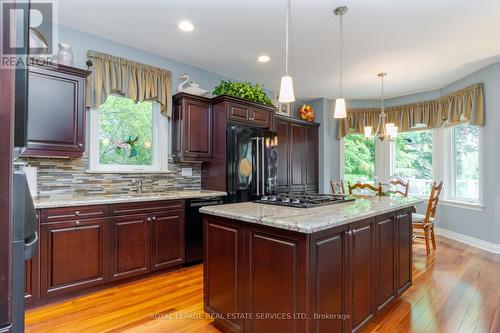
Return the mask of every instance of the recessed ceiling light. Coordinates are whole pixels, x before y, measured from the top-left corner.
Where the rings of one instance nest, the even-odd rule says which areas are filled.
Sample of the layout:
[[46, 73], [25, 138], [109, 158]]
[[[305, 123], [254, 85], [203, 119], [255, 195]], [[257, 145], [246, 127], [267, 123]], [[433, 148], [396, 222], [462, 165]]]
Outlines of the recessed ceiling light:
[[194, 25], [190, 22], [186, 20], [182, 20], [184, 21], [180, 21], [178, 25], [178, 28], [183, 31], [188, 32], [192, 31], [194, 29]]
[[266, 55], [262, 55], [258, 57], [258, 61], [263, 63], [268, 62], [270, 61], [270, 57]]

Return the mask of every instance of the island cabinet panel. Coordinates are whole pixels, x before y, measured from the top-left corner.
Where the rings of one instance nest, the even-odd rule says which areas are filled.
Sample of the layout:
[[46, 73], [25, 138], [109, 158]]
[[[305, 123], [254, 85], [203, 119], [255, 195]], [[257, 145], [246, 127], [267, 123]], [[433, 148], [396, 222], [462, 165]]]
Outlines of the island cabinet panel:
[[158, 270], [182, 264], [184, 261], [184, 212], [181, 211], [174, 212], [156, 213], [151, 218], [151, 270]]
[[102, 218], [98, 219], [78, 220], [63, 222], [41, 224], [41, 235], [40, 248], [42, 252], [42, 258], [41, 282], [43, 295], [55, 295], [100, 284], [107, 280], [108, 267], [107, 252], [107, 219]]
[[150, 271], [150, 228], [148, 220], [149, 217], [145, 215], [134, 215], [130, 216], [111, 217], [109, 220], [110, 224], [110, 279], [116, 280], [143, 274]]
[[348, 304], [347, 300], [348, 292], [348, 281], [349, 277], [348, 272], [348, 228], [345, 226], [331, 231], [325, 232], [312, 236], [310, 247], [310, 252], [311, 258], [315, 258], [310, 267], [311, 303], [311, 319], [309, 323], [309, 331], [317, 333], [326, 332], [346, 332], [347, 328], [347, 321], [342, 320], [342, 315], [348, 313]]
[[397, 293], [400, 294], [410, 287], [412, 283], [412, 232], [411, 211], [405, 211], [397, 216], [397, 235], [396, 233], [397, 240], [396, 244], [397, 256]]
[[377, 310], [379, 311], [384, 309], [396, 296], [396, 253], [397, 249], [396, 244], [396, 234], [397, 220], [395, 216], [387, 215], [377, 217], [377, 249], [378, 253], [377, 258], [377, 279], [378, 283], [377, 290]]
[[351, 322], [351, 332], [357, 332], [375, 316], [376, 310], [374, 305], [375, 301], [376, 256], [374, 255], [376, 250], [375, 241], [375, 218], [352, 223], [351, 227], [349, 241], [349, 250], [350, 272], [351, 278], [350, 282], [351, 302], [350, 306]]
[[172, 119], [173, 144], [172, 155], [174, 159], [184, 161], [209, 161], [212, 157], [212, 131], [213, 111], [210, 99], [183, 93], [173, 96], [174, 103]]
[[[249, 332], [305, 332], [305, 321], [299, 317], [301, 313], [305, 313], [305, 302], [303, 273], [304, 269], [303, 257], [299, 255], [303, 246], [303, 239], [297, 235], [280, 232], [276, 233], [272, 231], [259, 228], [249, 228], [248, 271], [249, 286], [248, 305], [248, 312], [268, 315], [272, 317], [249, 321]], [[280, 262], [279, 266], [274, 264]], [[268, 320], [274, 318], [278, 320]]]
[[206, 263], [204, 269], [204, 297], [205, 311], [212, 314], [222, 315], [223, 318], [216, 320], [216, 325], [224, 331], [237, 332], [244, 332], [245, 318], [233, 317], [229, 317], [229, 314], [245, 313], [245, 286], [244, 259], [243, 255], [244, 251], [243, 225], [236, 223], [232, 223], [228, 220], [212, 217], [205, 217], [204, 228], [204, 262]]

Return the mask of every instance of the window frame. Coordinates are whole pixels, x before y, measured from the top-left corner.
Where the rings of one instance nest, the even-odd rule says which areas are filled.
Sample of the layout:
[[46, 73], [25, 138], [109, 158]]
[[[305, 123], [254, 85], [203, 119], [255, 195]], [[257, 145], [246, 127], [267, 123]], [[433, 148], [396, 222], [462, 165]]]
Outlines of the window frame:
[[[453, 130], [453, 126], [432, 129], [432, 146], [433, 154], [432, 158], [433, 180], [437, 182], [442, 180], [444, 184], [442, 195], [440, 202], [444, 205], [475, 210], [482, 210], [484, 207], [484, 186], [483, 135], [483, 128], [478, 125], [478, 158], [479, 174], [478, 185], [479, 191], [477, 200], [472, 200], [455, 196], [455, 169], [453, 151]], [[394, 142], [375, 140], [375, 179], [386, 180], [394, 176], [396, 152]], [[340, 177], [344, 178], [344, 147], [345, 141], [343, 137], [340, 141]], [[428, 199], [428, 195], [413, 195], [417, 198]]]
[[168, 157], [170, 152], [169, 145], [169, 119], [161, 114], [159, 102], [152, 101], [152, 124], [153, 122], [152, 145], [153, 149], [152, 154], [152, 165], [105, 165], [99, 163], [99, 107], [91, 108], [89, 111], [90, 115], [89, 126], [89, 170], [86, 172], [94, 173], [161, 173], [168, 172]]

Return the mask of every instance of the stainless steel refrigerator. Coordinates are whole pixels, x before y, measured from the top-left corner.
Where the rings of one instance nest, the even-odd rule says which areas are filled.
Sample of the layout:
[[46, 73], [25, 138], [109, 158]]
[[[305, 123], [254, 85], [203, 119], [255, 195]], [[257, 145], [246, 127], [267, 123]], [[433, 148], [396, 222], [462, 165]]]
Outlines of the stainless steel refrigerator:
[[277, 149], [278, 139], [276, 133], [254, 127], [237, 124], [229, 123], [226, 130], [227, 140], [227, 182], [228, 202], [243, 202], [257, 199], [264, 195], [273, 194], [276, 192], [277, 159]]

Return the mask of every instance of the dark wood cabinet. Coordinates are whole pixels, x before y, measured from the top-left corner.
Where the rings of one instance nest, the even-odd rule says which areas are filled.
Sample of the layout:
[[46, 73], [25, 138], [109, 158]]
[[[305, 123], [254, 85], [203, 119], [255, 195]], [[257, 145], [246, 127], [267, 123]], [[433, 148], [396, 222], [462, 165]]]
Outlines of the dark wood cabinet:
[[363, 326], [375, 316], [376, 310], [374, 304], [376, 293], [376, 269], [375, 262], [377, 255], [373, 255], [376, 253], [375, 224], [375, 218], [364, 220], [363, 221], [355, 222], [351, 225], [349, 237], [349, 261], [351, 278], [350, 283], [351, 302], [350, 306], [351, 322], [351, 327], [350, 331], [355, 332], [359, 331]]
[[85, 78], [89, 75], [88, 71], [62, 65], [54, 66], [40, 66], [32, 65], [29, 70], [28, 108], [29, 112], [28, 123], [28, 147], [26, 155], [31, 156], [46, 156], [81, 157], [85, 148]]
[[212, 107], [210, 99], [183, 93], [179, 93], [174, 96], [173, 101], [172, 130], [173, 145], [172, 154], [174, 159], [182, 161], [209, 161], [212, 157], [212, 142], [213, 120]]
[[275, 127], [278, 137], [278, 158], [277, 187], [279, 191], [293, 191], [297, 192], [301, 191], [314, 192], [318, 192], [319, 181], [318, 178], [319, 171], [318, 154], [319, 145], [318, 128], [319, 125], [315, 123], [310, 123], [294, 119], [282, 117], [277, 117]]
[[274, 107], [270, 106], [260, 105], [256, 103], [244, 101], [245, 100], [234, 101], [234, 98], [227, 96], [222, 96], [222, 98], [228, 99], [226, 107], [227, 111], [227, 119], [234, 122], [244, 123], [249, 124], [253, 126], [265, 128], [271, 128], [275, 110]]
[[[225, 332], [360, 332], [375, 318], [383, 313], [411, 284], [411, 207], [332, 228], [310, 234], [296, 232], [219, 217], [204, 215], [205, 260], [204, 265], [204, 293], [205, 311], [215, 316], [215, 326]], [[258, 314], [287, 314], [292, 317], [284, 320], [259, 319]], [[249, 314], [245, 318], [227, 316], [234, 313]]]
[[185, 254], [184, 241], [184, 211], [156, 213], [151, 218], [151, 270], [158, 270], [182, 264], [184, 261]]
[[40, 248], [41, 254], [41, 276], [42, 294], [48, 296], [98, 285], [107, 280], [108, 264], [107, 222], [105, 218], [96, 219], [76, 220], [54, 223], [42, 223]]
[[84, 291], [111, 281], [117, 281], [146, 274], [150, 272], [179, 266], [184, 263], [184, 200], [179, 200], [159, 201], [42, 209], [39, 213], [40, 219], [40, 242], [38, 254], [31, 260], [26, 262], [26, 276], [25, 295], [26, 303], [44, 303], [54, 299], [53, 296], [65, 296]]
[[110, 280], [116, 280], [144, 274], [150, 271], [150, 231], [149, 222], [152, 218], [147, 215], [132, 215], [130, 216], [111, 217], [109, 220], [110, 226], [110, 235], [109, 239], [110, 249]]

